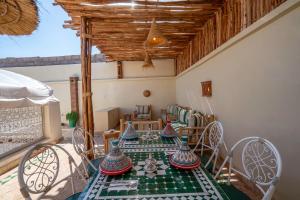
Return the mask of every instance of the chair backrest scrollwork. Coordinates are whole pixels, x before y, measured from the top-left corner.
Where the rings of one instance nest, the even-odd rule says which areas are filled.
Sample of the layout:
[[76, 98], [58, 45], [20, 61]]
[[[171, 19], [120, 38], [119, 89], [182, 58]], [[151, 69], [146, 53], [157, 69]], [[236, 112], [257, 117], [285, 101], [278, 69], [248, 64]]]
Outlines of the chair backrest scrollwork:
[[[263, 200], [270, 200], [275, 190], [277, 184], [281, 175], [282, 167], [282, 161], [279, 153], [277, 149], [269, 140], [259, 137], [247, 137], [240, 140], [235, 144], [233, 145], [220, 168], [215, 177], [216, 178], [220, 175], [221, 171], [227, 162], [229, 163], [228, 174], [228, 183], [230, 183], [231, 172], [235, 172], [239, 174], [249, 180], [253, 182], [260, 190], [264, 194]], [[232, 162], [234, 154], [235, 156], [239, 148], [241, 148], [241, 160], [243, 169], [242, 170], [234, 168]]]
[[25, 155], [21, 161], [19, 165], [18, 172], [18, 178], [21, 194], [27, 199], [31, 199], [29, 193], [33, 194], [46, 193], [54, 186], [57, 179], [60, 167], [60, 162], [59, 156], [57, 152], [59, 150], [67, 155], [70, 171], [70, 175], [72, 186], [73, 193], [74, 193], [73, 174], [72, 166], [74, 166], [76, 171], [78, 172], [82, 179], [84, 179], [84, 177], [78, 168], [78, 167], [71, 155], [62, 147], [58, 145], [46, 143], [41, 143], [43, 144], [38, 144], [31, 148]]
[[223, 129], [222, 125], [219, 121], [216, 121], [212, 122], [207, 126], [209, 129], [208, 137], [210, 146], [213, 150], [221, 143], [223, 142]]
[[85, 142], [84, 138], [85, 130], [83, 128], [79, 127], [75, 127], [72, 134], [72, 142], [74, 149], [76, 152], [76, 153], [80, 155], [82, 153], [86, 151], [85, 148]]
[[280, 177], [281, 171], [281, 159], [279, 154], [277, 150], [272, 143], [265, 139], [261, 138], [257, 138], [248, 138], [248, 140], [243, 148], [242, 153], [242, 162], [245, 173], [249, 179], [259, 185], [263, 186], [270, 185], [274, 181], [275, 177]]
[[48, 191], [51, 187], [57, 178], [59, 167], [59, 161], [58, 156], [54, 149], [50, 146], [46, 145], [38, 145], [26, 154], [23, 159], [20, 165], [19, 170], [21, 176], [19, 176], [19, 181], [20, 185], [26, 186], [27, 190], [31, 193], [36, 194]]

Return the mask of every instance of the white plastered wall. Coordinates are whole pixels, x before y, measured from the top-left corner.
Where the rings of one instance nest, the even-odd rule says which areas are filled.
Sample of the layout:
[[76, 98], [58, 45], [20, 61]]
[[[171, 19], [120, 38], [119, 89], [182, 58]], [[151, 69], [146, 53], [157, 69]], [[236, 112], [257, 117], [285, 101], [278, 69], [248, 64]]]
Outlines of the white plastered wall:
[[[165, 77], [161, 78], [157, 77], [158, 78], [138, 78], [134, 79], [112, 80], [92, 80], [93, 101], [93, 105], [94, 111], [106, 108], [113, 107], [119, 107], [122, 114], [123, 113], [129, 113], [133, 111], [136, 105], [141, 104], [151, 104], [153, 109], [154, 119], [158, 118], [160, 113], [160, 109], [165, 108], [169, 104], [175, 103], [175, 77]], [[70, 105], [69, 82], [63, 81], [65, 82], [45, 82], [54, 89], [54, 95], [60, 99], [62, 121], [65, 121], [65, 114], [70, 111], [71, 107]], [[147, 98], [143, 96], [143, 91], [147, 89], [151, 91], [151, 96]], [[79, 82], [79, 106], [81, 110], [81, 82]]]
[[[93, 102], [93, 107], [95, 111], [101, 109], [111, 107], [120, 107], [122, 113], [129, 113], [133, 111], [136, 104], [151, 104], [153, 108], [154, 120], [160, 116], [160, 109], [164, 108], [169, 104], [175, 103], [175, 88], [174, 65], [174, 60], [170, 59], [162, 59], [154, 61], [155, 68], [142, 69], [143, 61], [123, 61], [123, 71], [124, 79], [117, 79], [117, 62], [104, 63], [92, 63], [92, 80]], [[54, 94], [60, 101], [61, 121], [66, 123], [65, 114], [71, 110], [70, 97], [69, 77], [75, 75], [80, 77], [81, 73], [81, 64], [71, 64], [69, 65], [37, 66], [27, 67], [4, 68], [4, 69], [32, 77], [45, 83], [54, 89]], [[79, 106], [81, 110], [81, 81], [78, 82], [79, 94]], [[151, 96], [146, 99], [143, 95], [143, 91], [147, 89], [151, 91]]]
[[60, 112], [60, 102], [49, 102], [49, 103], [43, 106], [43, 118], [44, 132], [44, 136], [51, 141], [55, 142], [59, 141], [62, 137], [61, 125]]
[[[68, 81], [70, 76], [81, 76], [81, 64], [67, 64], [65, 65], [37, 66], [3, 68], [3, 69], [22, 74], [44, 82], [53, 82]], [[123, 74], [124, 78], [151, 77], [167, 77], [174, 76], [174, 59], [161, 59], [157, 60], [152, 60], [156, 68], [142, 69], [143, 61], [123, 61]], [[98, 63], [92, 63], [92, 79], [96, 80], [111, 79], [117, 79], [117, 62], [100, 62]]]
[[[283, 173], [276, 192], [277, 199], [298, 199], [300, 195], [299, 185], [300, 179], [299, 171], [300, 161], [299, 157], [300, 153], [300, 119], [299, 115], [300, 111], [300, 38], [300, 12], [299, 3], [286, 10], [294, 1], [288, 1], [257, 23], [262, 24], [277, 12], [285, 10], [282, 14], [250, 34], [241, 33], [245, 38], [238, 36], [231, 40], [237, 42], [217, 50], [194, 66], [191, 70], [178, 76], [176, 80], [176, 97], [177, 103], [207, 112], [214, 112], [222, 123], [224, 127], [225, 140], [230, 147], [240, 139], [249, 136], [261, 136], [271, 141], [279, 150], [283, 163]], [[209, 98], [202, 98], [201, 93], [201, 81], [212, 80], [212, 87], [213, 95]], [[239, 162], [234, 165], [240, 166]]]

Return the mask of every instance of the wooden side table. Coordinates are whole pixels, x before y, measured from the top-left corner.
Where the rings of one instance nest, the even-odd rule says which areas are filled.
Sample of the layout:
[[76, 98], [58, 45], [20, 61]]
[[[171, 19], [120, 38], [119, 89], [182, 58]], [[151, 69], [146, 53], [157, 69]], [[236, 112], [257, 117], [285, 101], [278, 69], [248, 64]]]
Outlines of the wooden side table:
[[120, 135], [120, 131], [112, 130], [107, 130], [109, 131], [104, 131], [103, 136], [104, 150], [105, 154], [108, 153], [109, 149], [109, 143], [111, 139], [118, 139]]

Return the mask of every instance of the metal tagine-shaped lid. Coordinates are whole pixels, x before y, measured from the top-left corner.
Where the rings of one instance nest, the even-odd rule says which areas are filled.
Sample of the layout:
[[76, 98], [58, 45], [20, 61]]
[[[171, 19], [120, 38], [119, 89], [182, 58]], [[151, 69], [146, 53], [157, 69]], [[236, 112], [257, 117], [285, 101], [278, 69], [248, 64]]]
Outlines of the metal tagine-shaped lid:
[[200, 166], [200, 160], [198, 156], [192, 151], [188, 145], [187, 140], [187, 136], [182, 136], [182, 143], [180, 149], [176, 151], [173, 155], [170, 156], [170, 164], [175, 167], [177, 168], [186, 169], [192, 169], [196, 168]]
[[145, 164], [144, 169], [145, 171], [151, 173], [157, 170], [157, 165], [156, 167], [157, 161], [153, 158], [151, 153], [149, 153], [149, 157], [145, 160]]
[[101, 172], [107, 175], [119, 175], [124, 173], [131, 169], [132, 165], [131, 159], [124, 155], [124, 154], [120, 149], [118, 146], [119, 141], [117, 140], [113, 140], [112, 143], [112, 148], [111, 150], [105, 157], [101, 162], [99, 167]]
[[134, 139], [138, 138], [138, 133], [137, 135], [136, 131], [133, 126], [131, 121], [128, 121], [128, 125], [122, 136], [122, 138], [128, 140], [126, 139], [130, 140], [128, 139]]
[[168, 121], [166, 126], [161, 133], [161, 136], [164, 137], [176, 137], [177, 135], [176, 131], [175, 131], [171, 125], [170, 121]]

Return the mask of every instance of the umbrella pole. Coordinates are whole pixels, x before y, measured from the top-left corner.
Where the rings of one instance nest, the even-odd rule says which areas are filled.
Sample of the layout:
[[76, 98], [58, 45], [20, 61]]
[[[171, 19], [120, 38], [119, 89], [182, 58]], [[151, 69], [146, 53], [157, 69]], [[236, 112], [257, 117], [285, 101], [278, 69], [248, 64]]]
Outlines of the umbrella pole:
[[[83, 128], [93, 136], [94, 136], [94, 129], [93, 108], [92, 102], [91, 81], [91, 51], [92, 43], [91, 38], [86, 37], [87, 34], [91, 34], [91, 24], [89, 21], [86, 17], [81, 17], [81, 31], [80, 29], [81, 35], [81, 62], [82, 84], [82, 110]], [[85, 145], [87, 150], [88, 150], [89, 154], [87, 155], [89, 159], [93, 159], [94, 155], [93, 156], [93, 151], [89, 151], [93, 148], [93, 141], [87, 133], [85, 136]]]

